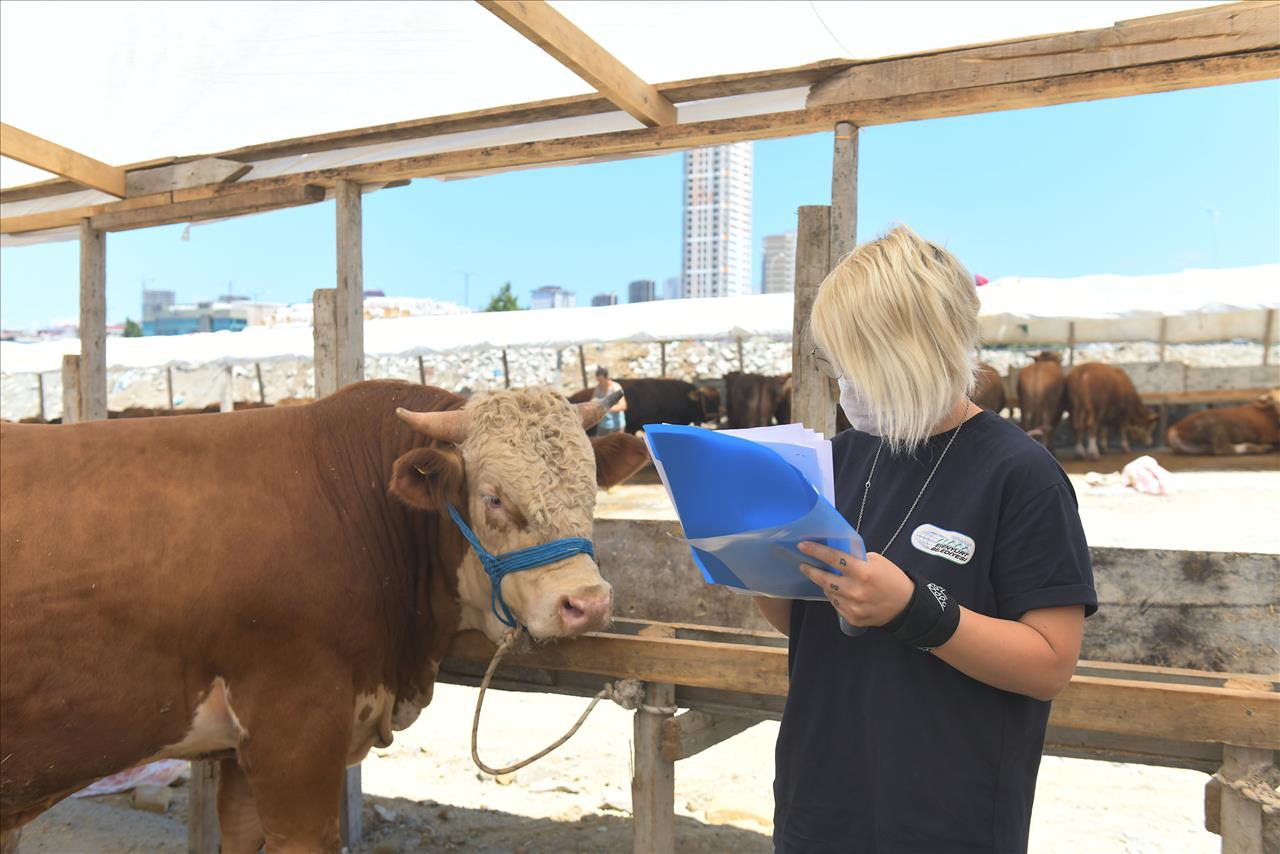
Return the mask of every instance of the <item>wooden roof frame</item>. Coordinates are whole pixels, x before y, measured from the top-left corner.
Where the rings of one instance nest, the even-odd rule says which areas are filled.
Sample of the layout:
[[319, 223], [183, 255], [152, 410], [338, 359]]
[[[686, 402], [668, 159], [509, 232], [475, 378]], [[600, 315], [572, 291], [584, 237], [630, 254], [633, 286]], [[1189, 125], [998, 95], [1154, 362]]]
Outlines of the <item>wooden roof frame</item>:
[[[782, 137], [828, 130], [841, 120], [864, 126], [1059, 104], [1280, 77], [1280, 0], [1219, 5], [1122, 22], [1107, 28], [949, 49], [871, 61], [831, 60], [798, 67], [657, 84], [654, 88], [673, 104], [808, 87], [808, 100], [802, 109], [427, 154], [256, 179], [251, 171], [240, 180], [206, 181], [111, 202], [0, 219], [0, 232], [9, 234], [67, 227], [87, 218], [132, 210], [131, 227], [174, 221], [172, 206], [225, 196], [217, 206], [182, 209], [183, 218], [232, 215], [297, 204], [312, 194], [301, 187], [333, 187], [341, 179], [373, 184], [417, 178], [456, 176], [609, 157], [653, 154], [732, 142]], [[592, 94], [265, 143], [210, 155], [220, 160], [250, 163], [262, 159], [489, 128], [616, 112], [616, 105], [603, 95]], [[0, 191], [0, 203], [55, 196], [78, 188], [60, 179]], [[205, 155], [154, 161], [123, 167], [127, 175], [210, 157]], [[269, 191], [289, 189], [275, 205]]]
[[11, 125], [0, 122], [0, 155], [61, 176], [71, 182], [122, 198], [126, 196], [124, 168], [112, 166]]

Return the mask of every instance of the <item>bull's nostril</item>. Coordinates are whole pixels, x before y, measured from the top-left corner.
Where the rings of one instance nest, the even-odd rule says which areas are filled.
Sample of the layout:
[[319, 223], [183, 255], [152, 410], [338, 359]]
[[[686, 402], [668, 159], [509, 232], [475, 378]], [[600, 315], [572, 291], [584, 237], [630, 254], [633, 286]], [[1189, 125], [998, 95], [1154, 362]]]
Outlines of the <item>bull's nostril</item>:
[[576, 605], [572, 600], [566, 598], [561, 601], [561, 610], [565, 616], [577, 620], [584, 618], [585, 614], [584, 610]]

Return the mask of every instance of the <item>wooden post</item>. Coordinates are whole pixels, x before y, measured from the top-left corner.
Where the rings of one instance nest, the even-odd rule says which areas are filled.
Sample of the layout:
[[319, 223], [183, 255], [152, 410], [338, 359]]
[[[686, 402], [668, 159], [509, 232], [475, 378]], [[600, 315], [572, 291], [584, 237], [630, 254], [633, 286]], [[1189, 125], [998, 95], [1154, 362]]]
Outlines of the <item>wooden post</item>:
[[588, 387], [588, 378], [585, 357], [584, 347], [580, 344], [578, 347], [582, 384], [583, 389]]
[[660, 342], [660, 377], [667, 377], [667, 354], [666, 350], [667, 346], [667, 342]]
[[426, 381], [425, 367], [424, 360], [422, 355], [418, 355], [417, 358], [419, 377], [420, 384], [425, 385]]
[[173, 375], [172, 370], [172, 366], [166, 366], [166, 385], [169, 411], [173, 411], [175, 407], [174, 402]]
[[337, 345], [337, 290], [325, 288], [315, 290], [313, 294], [313, 334], [315, 393], [317, 399], [334, 393], [338, 387]]
[[228, 365], [223, 368], [224, 379], [220, 407], [220, 412], [230, 412], [234, 410], [234, 375], [232, 365]]
[[81, 409], [80, 378], [80, 366], [81, 356], [73, 354], [64, 354], [61, 369], [62, 391], [62, 424], [70, 424], [79, 422]]
[[38, 410], [38, 414], [39, 418], [42, 423], [47, 421], [46, 413], [44, 379], [42, 373], [37, 372]]
[[1163, 316], [1160, 319], [1158, 346], [1158, 361], [1163, 364], [1166, 359], [1168, 318]]
[[[633, 818], [633, 854], [652, 854], [675, 851], [674, 836], [674, 762], [665, 758], [662, 753], [662, 739], [666, 724], [673, 714], [653, 712], [637, 709], [633, 722], [633, 771], [632, 786]], [[653, 707], [669, 707], [675, 704], [675, 685], [646, 683], [644, 704]], [[672, 638], [676, 634], [671, 626], [655, 625], [640, 630], [640, 636]]]
[[106, 419], [108, 414], [106, 363], [106, 301], [105, 238], [103, 233], [92, 228], [87, 218], [80, 221], [80, 301], [79, 330], [81, 359], [79, 364], [80, 396], [79, 418], [83, 421]]
[[830, 270], [831, 210], [828, 206], [801, 206], [798, 219], [792, 367], [793, 387], [792, 422], [799, 422], [829, 438], [834, 436], [836, 426], [835, 399], [830, 378], [818, 368], [811, 355], [816, 345], [809, 324], [809, 317], [819, 286]]
[[220, 835], [217, 814], [216, 797], [218, 785], [218, 763], [211, 761], [192, 761], [191, 768], [187, 833], [187, 854], [217, 854], [220, 846]]
[[508, 355], [506, 349], [501, 351], [505, 388], [511, 388], [511, 383], [509, 370]]
[[346, 769], [344, 781], [340, 815], [340, 833], [343, 846], [349, 848], [358, 845], [362, 842], [362, 793], [361, 766], [357, 764]]
[[[1228, 787], [1222, 787], [1220, 813], [1220, 834], [1223, 854], [1263, 854], [1263, 812], [1261, 804]], [[1239, 780], [1253, 773], [1260, 773], [1272, 764], [1274, 753], [1270, 749], [1246, 748], [1228, 744], [1223, 746], [1223, 765], [1220, 772], [1222, 777], [1229, 781]]]
[[744, 356], [743, 341], [741, 337], [736, 338], [737, 359], [739, 371], [745, 373], [745, 363]]
[[265, 387], [260, 363], [255, 361], [255, 367], [256, 377], [259, 395], [259, 402], [265, 405]]
[[836, 124], [834, 138], [830, 227], [829, 272], [856, 244], [858, 128], [849, 122], [841, 121]]
[[1074, 362], [1075, 332], [1075, 322], [1070, 320], [1068, 328], [1067, 357], [1067, 365], [1069, 368], [1073, 366]]
[[364, 379], [362, 224], [362, 206], [360, 184], [347, 180], [339, 180], [336, 185], [337, 284], [336, 318], [337, 336], [336, 340], [337, 388]]
[[1266, 313], [1263, 340], [1263, 346], [1262, 365], [1265, 366], [1269, 365], [1270, 350], [1274, 342], [1274, 331], [1276, 324], [1276, 308], [1269, 308]]

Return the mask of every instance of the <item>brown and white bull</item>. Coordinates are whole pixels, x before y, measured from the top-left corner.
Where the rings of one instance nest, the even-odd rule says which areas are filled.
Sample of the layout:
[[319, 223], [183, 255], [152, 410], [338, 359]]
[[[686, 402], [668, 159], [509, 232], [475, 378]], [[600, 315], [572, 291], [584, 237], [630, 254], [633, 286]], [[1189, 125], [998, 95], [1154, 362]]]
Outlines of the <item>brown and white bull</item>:
[[1186, 454], [1223, 455], [1265, 453], [1280, 449], [1280, 389], [1269, 392], [1249, 405], [1209, 409], [1188, 415], [1169, 428], [1167, 435], [1169, 445], [1175, 452]]
[[1031, 364], [1021, 369], [1017, 379], [1018, 400], [1021, 413], [1021, 426], [1030, 435], [1038, 439], [1046, 448], [1051, 447], [1053, 434], [1063, 414], [1065, 383], [1060, 354], [1052, 351], [1043, 351], [1036, 356]]
[[[409, 725], [430, 700], [440, 660], [459, 629], [478, 628], [497, 641], [506, 630], [492, 609], [490, 580], [445, 510], [452, 503], [488, 552], [501, 554], [565, 538], [590, 538], [597, 482], [608, 483], [621, 473], [600, 471], [584, 429], [604, 414], [599, 402], [575, 407], [549, 389], [513, 390], [463, 399], [443, 390], [401, 383], [355, 384], [316, 404], [203, 417], [108, 421], [58, 427], [5, 424], [0, 430], [0, 832], [15, 828], [94, 779], [156, 758], [220, 758], [222, 780], [218, 800], [223, 852], [339, 850], [338, 809], [344, 769]], [[601, 627], [611, 618], [612, 591], [588, 553], [506, 576], [500, 589], [507, 605], [535, 640], [573, 636]]]
[[1106, 448], [1110, 435], [1118, 436], [1124, 453], [1130, 453], [1132, 440], [1149, 446], [1152, 442], [1152, 429], [1158, 415], [1142, 403], [1141, 397], [1129, 376], [1122, 369], [1099, 363], [1084, 363], [1074, 367], [1066, 378], [1067, 402], [1071, 424], [1076, 437], [1076, 454], [1081, 457], [1086, 456], [1085, 442], [1087, 438], [1089, 459], [1098, 460], [1101, 447]]

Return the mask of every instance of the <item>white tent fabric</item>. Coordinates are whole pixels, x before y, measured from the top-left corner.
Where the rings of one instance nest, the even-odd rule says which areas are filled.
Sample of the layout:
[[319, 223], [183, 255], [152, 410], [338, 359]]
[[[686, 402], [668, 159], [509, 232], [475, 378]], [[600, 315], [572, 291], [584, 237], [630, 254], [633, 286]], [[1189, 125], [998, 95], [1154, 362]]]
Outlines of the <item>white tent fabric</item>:
[[[1064, 344], [1068, 342], [1158, 340], [1162, 318], [1166, 318], [1165, 338], [1170, 344], [1261, 337], [1268, 318], [1274, 326], [1280, 305], [1280, 264], [1222, 270], [1190, 270], [1175, 274], [1134, 277], [1105, 275], [1066, 279], [1007, 277], [980, 288], [983, 336], [987, 344]], [[550, 310], [443, 315], [366, 321], [364, 336], [367, 355], [407, 355], [530, 347], [560, 347], [603, 342], [646, 342], [764, 337], [785, 341], [792, 335], [793, 299], [789, 293], [716, 299], [700, 299]], [[282, 359], [310, 359], [314, 350], [310, 326], [279, 328], [251, 327], [243, 331], [107, 340], [107, 366], [118, 368], [244, 363]], [[7, 374], [58, 371], [64, 354], [79, 353], [78, 339], [63, 339], [37, 343], [0, 342], [0, 372]]]
[[[299, 136], [587, 93], [587, 84], [474, 2], [432, 2], [32, 2], [10, 0], [0, 5], [0, 119], [113, 165], [212, 152]], [[1094, 3], [1064, 2], [790, 2], [723, 2], [555, 2], [557, 8], [649, 83], [798, 65], [838, 56], [869, 59], [990, 41], [1110, 26], [1113, 22], [1213, 4], [1159, 0]], [[0, 186], [8, 187], [52, 177], [46, 173], [6, 159], [0, 162]], [[641, 127], [633, 118], [621, 112], [595, 118], [627, 128]], [[697, 107], [682, 108], [681, 120], [692, 120]], [[543, 133], [570, 135], [557, 127]]]

